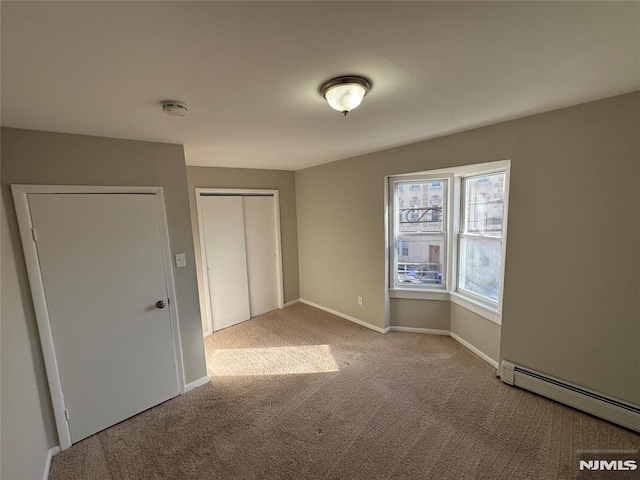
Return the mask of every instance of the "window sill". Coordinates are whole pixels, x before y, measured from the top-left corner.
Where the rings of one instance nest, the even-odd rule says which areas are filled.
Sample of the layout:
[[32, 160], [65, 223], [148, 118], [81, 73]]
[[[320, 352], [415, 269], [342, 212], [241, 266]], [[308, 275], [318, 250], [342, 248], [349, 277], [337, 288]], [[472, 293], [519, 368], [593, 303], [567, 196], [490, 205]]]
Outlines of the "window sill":
[[450, 292], [449, 295], [451, 302], [473, 312], [474, 313], [485, 318], [490, 321], [499, 325], [501, 325], [501, 315], [498, 311], [487, 306], [479, 302], [474, 301], [456, 292]]
[[433, 300], [438, 301], [450, 301], [450, 293], [444, 290], [431, 290], [405, 289], [389, 289], [389, 298], [406, 299]]

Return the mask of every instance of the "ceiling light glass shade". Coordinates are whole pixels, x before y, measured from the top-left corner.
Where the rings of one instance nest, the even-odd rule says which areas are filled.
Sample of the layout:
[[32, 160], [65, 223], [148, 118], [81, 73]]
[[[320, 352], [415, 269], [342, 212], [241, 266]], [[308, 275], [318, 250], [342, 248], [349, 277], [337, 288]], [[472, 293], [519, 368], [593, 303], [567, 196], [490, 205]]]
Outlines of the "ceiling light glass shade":
[[362, 77], [349, 76], [351, 77], [341, 77], [328, 81], [321, 87], [320, 92], [332, 108], [346, 115], [346, 114], [360, 105], [364, 97], [368, 92], [370, 88], [370, 82]]
[[365, 95], [366, 91], [362, 86], [354, 84], [343, 84], [331, 88], [326, 92], [325, 97], [330, 106], [334, 109], [341, 112], [348, 112], [354, 109], [360, 105]]

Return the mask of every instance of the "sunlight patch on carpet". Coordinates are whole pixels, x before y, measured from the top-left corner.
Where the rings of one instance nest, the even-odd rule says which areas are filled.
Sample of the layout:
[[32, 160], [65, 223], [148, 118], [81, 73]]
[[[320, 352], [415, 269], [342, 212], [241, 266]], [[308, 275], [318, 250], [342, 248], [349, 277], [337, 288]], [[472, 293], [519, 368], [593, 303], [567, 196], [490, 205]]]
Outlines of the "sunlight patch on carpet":
[[271, 347], [267, 348], [223, 349], [214, 350], [208, 359], [209, 376], [244, 376], [301, 374], [335, 372], [340, 370], [329, 345], [305, 345], [303, 346]]

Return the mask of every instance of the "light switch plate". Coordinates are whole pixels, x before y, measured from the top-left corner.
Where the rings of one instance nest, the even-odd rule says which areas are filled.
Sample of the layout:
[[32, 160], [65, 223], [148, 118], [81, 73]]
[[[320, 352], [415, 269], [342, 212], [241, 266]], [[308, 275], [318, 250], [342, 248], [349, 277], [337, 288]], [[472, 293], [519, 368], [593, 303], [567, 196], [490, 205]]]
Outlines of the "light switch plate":
[[175, 259], [176, 267], [178, 268], [185, 267], [186, 265], [186, 258], [184, 253], [177, 253], [179, 254], [175, 254]]

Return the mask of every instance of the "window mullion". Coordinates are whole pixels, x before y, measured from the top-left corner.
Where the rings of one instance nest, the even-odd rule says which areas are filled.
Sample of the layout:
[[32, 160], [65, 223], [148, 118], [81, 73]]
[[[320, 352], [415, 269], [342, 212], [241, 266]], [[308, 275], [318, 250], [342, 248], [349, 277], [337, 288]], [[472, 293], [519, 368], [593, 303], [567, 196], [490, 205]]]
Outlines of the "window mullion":
[[397, 238], [403, 236], [440, 236], [445, 235], [445, 231], [438, 231], [436, 232], [408, 232], [396, 233], [395, 237]]
[[486, 240], [492, 240], [501, 241], [503, 237], [501, 236], [491, 236], [482, 234], [470, 233], [460, 232], [459, 235], [464, 238], [470, 238]]

